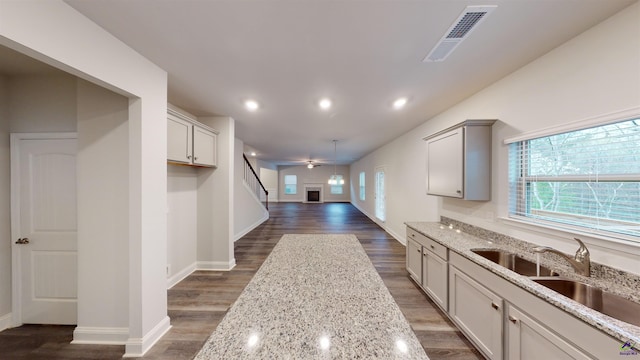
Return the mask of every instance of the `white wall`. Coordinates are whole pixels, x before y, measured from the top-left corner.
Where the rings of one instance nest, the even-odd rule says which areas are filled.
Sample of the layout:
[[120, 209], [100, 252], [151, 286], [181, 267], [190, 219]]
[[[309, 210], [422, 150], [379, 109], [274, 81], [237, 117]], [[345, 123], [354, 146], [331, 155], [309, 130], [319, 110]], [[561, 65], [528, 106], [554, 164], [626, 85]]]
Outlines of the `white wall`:
[[197, 186], [199, 169], [186, 166], [167, 165], [168, 184], [167, 182], [168, 204], [167, 222], [168, 232], [167, 254], [168, 268], [167, 275], [169, 279], [168, 286], [172, 286], [193, 271], [196, 267], [197, 232], [198, 218], [197, 213], [198, 191]]
[[[442, 215], [535, 243], [553, 246], [568, 253], [575, 253], [576, 246], [570, 233], [545, 232], [533, 227], [520, 227], [499, 218], [507, 216], [508, 192], [507, 148], [501, 140], [521, 133], [631, 108], [640, 105], [640, 46], [638, 39], [640, 31], [640, 4], [637, 3], [478, 93], [353, 164], [351, 168], [352, 177], [356, 183], [359, 171], [366, 170], [368, 185], [373, 166], [388, 164], [389, 174], [389, 218], [385, 227], [400, 240], [404, 239], [404, 221], [434, 221]], [[425, 196], [425, 174], [426, 151], [421, 138], [466, 119], [500, 119], [493, 127], [492, 201], [488, 202], [473, 202]], [[584, 238], [590, 247], [593, 261], [640, 274], [640, 254], [638, 247], [607, 244], [592, 238]], [[359, 203], [355, 191], [353, 202], [369, 213], [373, 213], [372, 202]]]
[[[323, 198], [324, 202], [350, 202], [350, 189], [349, 185], [350, 179], [350, 171], [348, 165], [342, 165], [336, 166], [336, 174], [343, 176], [344, 181], [343, 190], [343, 194], [331, 194], [328, 182], [329, 177], [334, 174], [334, 165], [328, 165], [320, 166], [309, 169], [304, 165], [297, 165], [293, 166], [278, 166], [279, 179], [278, 182], [278, 194], [277, 198], [279, 202], [303, 202], [306, 196], [304, 189], [304, 184], [323, 184]], [[284, 194], [285, 185], [284, 184], [284, 175], [297, 175], [297, 194]]]
[[235, 156], [234, 146], [235, 140], [235, 121], [229, 117], [201, 117], [198, 121], [220, 132], [217, 138], [217, 169], [200, 169], [198, 176], [198, 202], [197, 206], [198, 226], [197, 265], [199, 269], [220, 270], [229, 270], [235, 266], [234, 247], [234, 178]]
[[[243, 179], [244, 167], [243, 151], [244, 145], [243, 141], [236, 138], [234, 152], [235, 159], [234, 168], [234, 219], [234, 241], [236, 241], [262, 223], [268, 219], [269, 214], [260, 201], [249, 187], [245, 183]], [[254, 168], [256, 172], [259, 170]]]
[[277, 167], [274, 169], [262, 167], [258, 169], [260, 179], [262, 183], [265, 188], [269, 193], [268, 202], [278, 202], [278, 174]]
[[94, 342], [93, 333], [110, 331], [112, 335], [111, 342], [124, 343], [128, 337], [129, 309], [129, 289], [121, 285], [128, 282], [129, 264], [128, 250], [129, 238], [129, 219], [128, 206], [129, 200], [128, 167], [128, 98], [83, 80], [77, 80], [77, 115], [78, 151], [77, 155], [78, 247], [78, 325], [74, 332], [74, 343]]
[[[351, 200], [354, 205], [397, 239], [404, 243], [405, 238], [404, 221], [438, 221], [438, 198], [427, 196], [425, 191], [426, 165], [425, 147], [421, 139], [424, 135], [421, 131], [416, 132], [412, 131], [404, 135], [352, 164], [350, 169], [352, 182], [352, 196]], [[386, 213], [386, 219], [383, 223], [375, 217], [375, 171], [380, 168], [385, 171]], [[365, 171], [365, 201], [359, 200], [359, 173]]]
[[36, 75], [11, 76], [10, 111], [12, 121], [11, 132], [52, 132], [75, 131], [76, 127], [76, 78], [67, 74], [53, 75], [36, 74]]
[[9, 87], [7, 77], [0, 75], [0, 331], [4, 329], [10, 325], [11, 301], [11, 248], [10, 217], [10, 171], [9, 120]]
[[[52, 1], [0, 1], [0, 44], [21, 52], [79, 77], [106, 87], [129, 98], [128, 130], [129, 134], [128, 158], [129, 170], [125, 177], [129, 187], [129, 198], [128, 209], [121, 209], [129, 214], [129, 243], [128, 252], [129, 264], [128, 283], [118, 284], [129, 291], [129, 337], [126, 344], [126, 357], [144, 354], [170, 327], [167, 315], [166, 288], [166, 227], [157, 225], [166, 222], [166, 119], [167, 73], [155, 65], [60, 0]], [[108, 268], [100, 271], [112, 271], [117, 264], [113, 264]]]

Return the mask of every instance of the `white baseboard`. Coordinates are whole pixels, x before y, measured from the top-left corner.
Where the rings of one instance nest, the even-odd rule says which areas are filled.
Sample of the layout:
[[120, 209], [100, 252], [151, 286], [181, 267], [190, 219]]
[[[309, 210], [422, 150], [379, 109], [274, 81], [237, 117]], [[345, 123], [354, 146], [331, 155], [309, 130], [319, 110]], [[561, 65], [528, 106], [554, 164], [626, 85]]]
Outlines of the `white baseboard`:
[[6, 329], [11, 327], [12, 321], [12, 313], [9, 313], [2, 316], [0, 316], [0, 331], [2, 331]]
[[403, 245], [406, 246], [406, 237], [399, 234], [387, 228], [385, 231], [392, 236], [395, 240], [399, 242]]
[[167, 279], [167, 289], [171, 288], [177, 284], [191, 274], [197, 269], [197, 262], [193, 263], [177, 273]]
[[129, 328], [91, 327], [81, 327], [79, 326], [74, 329], [72, 344], [95, 344], [118, 345], [125, 345], [129, 337]]
[[377, 224], [397, 241], [406, 246], [406, 240], [405, 236], [400, 235], [391, 230], [387, 227], [383, 225], [380, 224], [375, 217], [367, 212], [363, 209], [359, 207], [356, 203], [352, 202], [351, 203], [352, 205], [366, 216], [372, 221], [376, 223]]
[[157, 341], [161, 339], [162, 336], [170, 330], [171, 326], [169, 317], [167, 316], [161, 321], [150, 331], [141, 338], [129, 338], [125, 344], [125, 354], [122, 356], [126, 358], [133, 357], [142, 357]]
[[234, 268], [236, 264], [234, 257], [230, 262], [216, 261], [197, 261], [197, 270], [214, 271], [228, 271]]
[[253, 224], [244, 229], [238, 234], [235, 235], [235, 237], [234, 242], [238, 240], [260, 225], [269, 219], [269, 214], [266, 210], [263, 216], [263, 217]]

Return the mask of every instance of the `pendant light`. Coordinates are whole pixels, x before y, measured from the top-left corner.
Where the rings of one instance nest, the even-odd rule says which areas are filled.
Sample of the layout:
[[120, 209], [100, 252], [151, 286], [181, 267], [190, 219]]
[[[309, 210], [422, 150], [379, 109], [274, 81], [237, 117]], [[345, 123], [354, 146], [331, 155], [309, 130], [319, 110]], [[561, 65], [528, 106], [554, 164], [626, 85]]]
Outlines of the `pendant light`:
[[334, 174], [329, 177], [328, 184], [331, 185], [339, 185], [337, 184], [343, 185], [344, 183], [344, 179], [338, 179], [337, 172], [336, 173], [337, 155], [337, 140], [332, 140], [334, 144]]

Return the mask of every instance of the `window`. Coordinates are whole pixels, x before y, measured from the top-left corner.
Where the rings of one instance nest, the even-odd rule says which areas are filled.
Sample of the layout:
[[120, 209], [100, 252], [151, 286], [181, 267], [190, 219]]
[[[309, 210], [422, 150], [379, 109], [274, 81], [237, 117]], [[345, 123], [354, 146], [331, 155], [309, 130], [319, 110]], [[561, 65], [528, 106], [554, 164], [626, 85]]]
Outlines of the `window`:
[[359, 199], [363, 201], [365, 200], [365, 172], [360, 172], [359, 177]]
[[383, 168], [379, 168], [381, 169], [376, 170], [375, 177], [375, 210], [376, 216], [379, 220], [384, 221], [386, 220], [386, 203], [385, 180], [385, 172]]
[[640, 118], [511, 143], [509, 153], [510, 202], [509, 207], [510, 217], [525, 219], [533, 222], [611, 236], [640, 241], [640, 190]]
[[337, 184], [335, 185], [330, 185], [330, 193], [333, 194], [343, 194], [343, 186], [342, 184], [344, 183], [343, 176], [341, 175], [336, 175]]
[[295, 175], [286, 175], [284, 176], [284, 180], [285, 186], [284, 193], [290, 195], [297, 194], [297, 176]]

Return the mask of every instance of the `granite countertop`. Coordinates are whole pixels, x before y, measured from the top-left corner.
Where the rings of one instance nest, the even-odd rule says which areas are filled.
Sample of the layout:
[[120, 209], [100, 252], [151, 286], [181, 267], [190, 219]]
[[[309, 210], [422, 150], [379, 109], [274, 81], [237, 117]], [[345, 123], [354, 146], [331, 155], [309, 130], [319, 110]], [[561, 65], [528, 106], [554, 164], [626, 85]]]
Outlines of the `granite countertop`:
[[[582, 320], [598, 329], [623, 342], [630, 341], [640, 344], [640, 327], [612, 318], [561, 295], [556, 292], [536, 283], [529, 279], [505, 268], [472, 252], [471, 249], [501, 249], [535, 261], [534, 255], [530, 248], [532, 244], [506, 237], [498, 239], [484, 239], [464, 232], [454, 227], [432, 222], [406, 222], [408, 227], [428, 237], [495, 274]], [[625, 286], [624, 282], [616, 284], [608, 279], [599, 279], [595, 277], [586, 277], [578, 275], [565, 264], [544, 262], [540, 264], [565, 270], [560, 272], [562, 276], [585, 282], [607, 290], [639, 303], [637, 287]]]
[[205, 344], [196, 359], [428, 359], [420, 343], [359, 242], [354, 235], [336, 234], [332, 235], [284, 235], [248, 285]]

